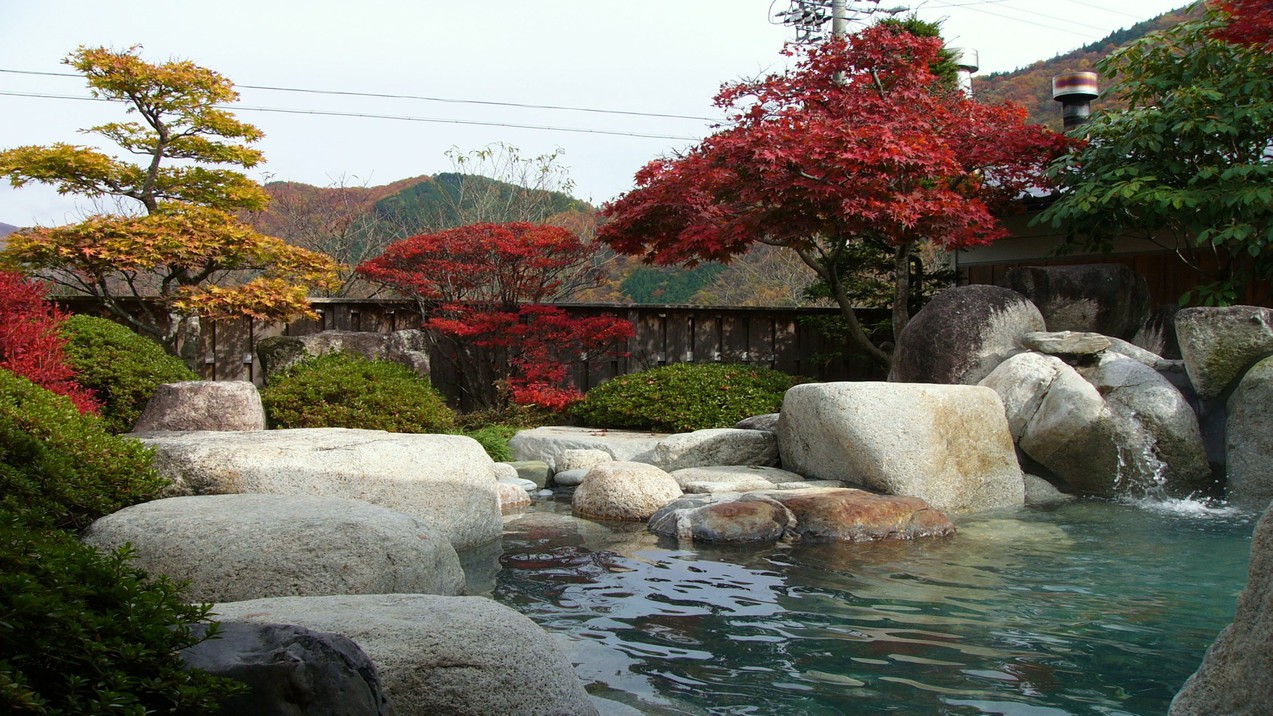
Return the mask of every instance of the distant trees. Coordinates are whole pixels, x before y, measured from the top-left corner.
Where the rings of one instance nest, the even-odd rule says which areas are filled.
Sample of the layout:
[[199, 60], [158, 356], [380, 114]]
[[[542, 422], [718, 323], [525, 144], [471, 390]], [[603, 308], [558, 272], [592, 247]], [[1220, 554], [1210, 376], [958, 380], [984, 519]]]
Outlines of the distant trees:
[[793, 251], [824, 285], [847, 323], [850, 344], [882, 365], [889, 365], [889, 353], [871, 341], [858, 320], [848, 289], [856, 267], [848, 259], [851, 248], [869, 240], [884, 242], [893, 255], [893, 330], [900, 333], [909, 317], [911, 255], [928, 240], [949, 249], [989, 242], [1004, 234], [993, 212], [1008, 207], [1024, 188], [1040, 183], [1043, 167], [1064, 148], [1064, 139], [1044, 128], [1026, 125], [1020, 108], [984, 104], [964, 96], [934, 73], [943, 46], [939, 38], [920, 37], [898, 26], [879, 25], [848, 38], [799, 52], [792, 71], [726, 86], [715, 101], [729, 112], [729, 124], [683, 155], [651, 162], [636, 175], [636, 188], [602, 209], [608, 221], [598, 236], [615, 249], [662, 265], [728, 260], [758, 243]]
[[[1266, 3], [1231, 2], [1209, 6], [1204, 17], [1146, 37], [1118, 51], [1101, 63], [1098, 70], [1117, 81], [1112, 89], [1127, 101], [1127, 109], [1097, 112], [1079, 131], [1086, 144], [1056, 163], [1052, 171], [1061, 188], [1060, 198], [1039, 219], [1067, 231], [1072, 242], [1093, 247], [1107, 246], [1114, 235], [1135, 235], [1161, 244], [1199, 272], [1203, 285], [1182, 300], [1208, 304], [1226, 304], [1237, 300], [1252, 281], [1273, 277], [1273, 55], [1267, 49], [1267, 24], [1264, 41], [1256, 32], [1270, 12]], [[1255, 12], [1249, 24], [1239, 27], [1243, 45], [1230, 41], [1242, 12]], [[1218, 8], [1232, 8], [1233, 22]]]
[[633, 334], [630, 322], [610, 317], [576, 318], [546, 303], [567, 296], [595, 279], [589, 259], [595, 248], [563, 228], [525, 222], [501, 224], [482, 223], [411, 237], [390, 246], [385, 253], [358, 266], [358, 274], [415, 299], [432, 340], [460, 378], [460, 387], [468, 402], [478, 408], [497, 408], [509, 402], [562, 410], [582, 395], [568, 384], [570, 366], [586, 353], [606, 353]]
[[[124, 51], [81, 47], [65, 61], [85, 76], [95, 96], [122, 103], [142, 121], [108, 123], [88, 130], [116, 143], [125, 153], [142, 158], [140, 163], [113, 157], [91, 148], [64, 144], [21, 147], [0, 152], [0, 172], [16, 187], [32, 182], [54, 185], [60, 193], [134, 201], [138, 205], [132, 214], [94, 216], [78, 224], [55, 228], [38, 228], [11, 234], [2, 258], [8, 266], [40, 276], [57, 285], [97, 297], [114, 314], [176, 354], [183, 335], [197, 336], [199, 319], [245, 316], [277, 320], [308, 312], [307, 289], [333, 280], [335, 264], [327, 255], [298, 248], [249, 229], [232, 212], [261, 209], [269, 199], [259, 185], [226, 165], [249, 168], [261, 161], [261, 152], [249, 146], [262, 136], [258, 129], [237, 119], [219, 106], [238, 98], [229, 79], [184, 60], [152, 65], [140, 59], [137, 47]], [[158, 295], [160, 312], [134, 298]], [[197, 341], [186, 340], [186, 359], [193, 362]]]

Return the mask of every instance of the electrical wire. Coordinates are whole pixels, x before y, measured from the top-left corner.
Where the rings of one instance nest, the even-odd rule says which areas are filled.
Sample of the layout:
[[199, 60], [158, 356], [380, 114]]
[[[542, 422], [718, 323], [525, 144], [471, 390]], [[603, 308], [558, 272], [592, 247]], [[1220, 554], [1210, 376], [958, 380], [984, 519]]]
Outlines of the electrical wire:
[[[237, 105], [212, 105], [217, 108], [235, 111], [250, 111], [271, 113], [300, 114], [368, 119], [385, 119], [390, 120], [510, 128], [640, 138], [685, 141], [699, 141], [702, 137], [667, 135], [648, 133], [581, 128], [559, 127], [552, 126], [470, 120], [450, 119], [333, 111], [242, 106]], [[0, 91], [0, 96], [8, 96], [47, 99], [106, 102], [112, 101], [93, 97], [25, 92]]]
[[[376, 93], [340, 90], [328, 90], [243, 84], [235, 83], [235, 88], [323, 95], [394, 99], [402, 99], [455, 104], [468, 104], [542, 110], [582, 112], [666, 119], [678, 119], [716, 122], [720, 118], [687, 115], [594, 108], [464, 99], [448, 98], [401, 94]], [[72, 78], [82, 78], [79, 74], [67, 73], [31, 71], [0, 68], [0, 73]]]

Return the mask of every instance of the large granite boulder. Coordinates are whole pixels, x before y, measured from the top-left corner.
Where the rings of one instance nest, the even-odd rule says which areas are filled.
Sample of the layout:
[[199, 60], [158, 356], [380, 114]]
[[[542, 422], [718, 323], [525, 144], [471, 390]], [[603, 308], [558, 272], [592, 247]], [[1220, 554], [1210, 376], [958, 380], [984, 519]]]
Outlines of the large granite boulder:
[[1012, 290], [989, 285], [968, 285], [947, 289], [936, 296], [910, 320], [900, 336], [895, 350], [889, 381], [906, 383], [976, 384], [1006, 358], [1022, 351], [1020, 340], [1024, 334], [1046, 330], [1045, 322], [1038, 309], [1028, 299]]
[[263, 378], [268, 383], [269, 377], [305, 359], [331, 353], [348, 352], [370, 359], [396, 362], [427, 378], [430, 372], [428, 336], [423, 330], [411, 329], [385, 333], [373, 332], [327, 331], [301, 336], [277, 336], [258, 341], [256, 349]]
[[1219, 308], [1208, 307], [1182, 309], [1176, 316], [1176, 330], [1188, 374], [1199, 396], [1208, 400], [1216, 398], [1241, 377], [1243, 372], [1257, 361], [1273, 354], [1273, 309], [1250, 306], [1232, 306]]
[[608, 451], [597, 449], [567, 449], [557, 454], [555, 467], [556, 471], [588, 470], [599, 464], [613, 461], [615, 457]]
[[778, 446], [775, 434], [769, 431], [741, 429], [706, 429], [669, 436], [658, 442], [649, 452], [636, 455], [632, 461], [649, 463], [669, 472], [685, 468], [717, 466], [742, 465], [772, 466], [778, 461]]
[[266, 418], [259, 393], [255, 385], [247, 381], [185, 381], [176, 383], [162, 384], [157, 387], [139, 417], [133, 432], [168, 431], [260, 431], [266, 428]]
[[1106, 353], [1090, 366], [1081, 367], [1078, 372], [1096, 388], [1113, 414], [1128, 425], [1119, 433], [1130, 437], [1133, 442], [1122, 446], [1130, 469], [1123, 477], [1124, 486], [1132, 491], [1164, 489], [1169, 494], [1182, 497], [1211, 488], [1213, 480], [1196, 413], [1179, 390], [1160, 373], [1139, 361], [1117, 353]]
[[1170, 716], [1211, 716], [1219, 714], [1241, 714], [1255, 716], [1268, 713], [1273, 700], [1273, 510], [1267, 510], [1256, 527], [1253, 536], [1247, 585], [1238, 596], [1233, 623], [1224, 629], [1206, 653], [1198, 671], [1190, 677], [1172, 702], [1169, 712]]
[[1005, 286], [1023, 295], [1039, 308], [1049, 331], [1090, 332], [1127, 339], [1133, 338], [1149, 316], [1149, 291], [1145, 279], [1130, 268], [1121, 264], [1088, 264], [1082, 265], [1018, 267], [1010, 268], [1005, 275]]
[[331, 496], [366, 501], [417, 517], [446, 536], [457, 550], [498, 540], [501, 532], [499, 499], [492, 461], [478, 442], [465, 436], [391, 433], [381, 431], [330, 428], [238, 432], [139, 433], [136, 438], [155, 450], [154, 467], [173, 482], [169, 495], [229, 494], [246, 493]]
[[225, 620], [294, 624], [318, 631], [345, 635], [359, 645], [376, 666], [386, 693], [400, 715], [449, 714], [497, 714], [513, 716], [559, 716], [597, 713], [573, 668], [549, 635], [528, 618], [485, 597], [451, 597], [395, 594], [375, 595], [276, 598], [214, 604], [213, 611]]
[[975, 386], [865, 382], [797, 385], [785, 394], [777, 433], [784, 467], [811, 479], [840, 480], [886, 494], [918, 497], [940, 511], [959, 512], [1023, 505], [1024, 487], [1002, 401], [992, 389]]
[[1273, 499], [1273, 356], [1262, 360], [1247, 372], [1227, 401], [1226, 448], [1227, 495], [1230, 502], [1247, 509], [1258, 511], [1265, 510]]
[[772, 542], [780, 540], [797, 540], [806, 542], [847, 541], [851, 542], [934, 537], [954, 534], [955, 528], [947, 517], [918, 498], [878, 495], [855, 489], [831, 488], [800, 489], [750, 492], [740, 494], [688, 495], [670, 503], [651, 517], [648, 528], [651, 532], [684, 540], [707, 542]]
[[674, 478], [662, 469], [644, 463], [615, 461], [596, 465], [585, 476], [572, 497], [572, 509], [575, 514], [591, 518], [632, 521], [644, 521], [669, 502], [681, 496], [682, 491]]
[[548, 426], [527, 430], [519, 431], [508, 443], [516, 461], [542, 461], [548, 463], [554, 471], [558, 471], [557, 459], [565, 450], [582, 449], [593, 449], [608, 452], [616, 461], [630, 461], [638, 455], [649, 452], [668, 435], [647, 432], [556, 426]]
[[445, 536], [415, 517], [364, 502], [327, 497], [251, 494], [233, 494], [168, 498], [135, 505], [94, 521], [82, 537], [85, 542], [104, 551], [132, 543], [137, 568], [189, 582], [185, 597], [198, 602], [231, 601], [269, 597], [346, 594], [413, 593], [455, 595], [463, 592], [464, 576], [457, 554]]
[[1019, 432], [1018, 448], [1060, 480], [1068, 491], [1109, 497], [1114, 496], [1122, 465], [1121, 445], [1132, 443], [1132, 438], [1121, 433], [1126, 423], [1116, 418], [1097, 389], [1070, 366], [1053, 357], [1040, 356], [1043, 360], [1014, 357], [989, 376], [983, 384], [1004, 392], [1009, 421]]
[[[222, 622], [215, 638], [201, 642], [180, 652], [185, 665], [238, 681], [249, 687], [247, 691], [221, 700], [220, 713], [241, 716], [389, 716], [396, 713], [385, 694], [374, 664], [354, 642], [342, 635], [316, 632], [296, 625]], [[192, 625], [197, 634], [203, 635], [205, 624]]]

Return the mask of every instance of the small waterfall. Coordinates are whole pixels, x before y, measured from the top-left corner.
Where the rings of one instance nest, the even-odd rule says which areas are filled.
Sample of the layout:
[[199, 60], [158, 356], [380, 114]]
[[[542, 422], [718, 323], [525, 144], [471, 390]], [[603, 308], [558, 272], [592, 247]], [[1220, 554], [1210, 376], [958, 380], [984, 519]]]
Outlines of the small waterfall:
[[1242, 512], [1239, 508], [1230, 506], [1224, 501], [1193, 494], [1182, 498], [1170, 497], [1166, 489], [1169, 466], [1160, 456], [1154, 434], [1145, 428], [1132, 410], [1124, 414], [1133, 429], [1126, 431], [1126, 441], [1118, 446], [1118, 473], [1115, 477], [1115, 490], [1118, 502], [1154, 512], [1201, 517], [1233, 516]]

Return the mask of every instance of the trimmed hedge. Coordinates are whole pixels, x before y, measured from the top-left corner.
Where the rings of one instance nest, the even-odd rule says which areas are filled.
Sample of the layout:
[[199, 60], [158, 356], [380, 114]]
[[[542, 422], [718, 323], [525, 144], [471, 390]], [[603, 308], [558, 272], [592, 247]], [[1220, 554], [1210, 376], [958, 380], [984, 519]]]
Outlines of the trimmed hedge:
[[163, 577], [151, 577], [129, 566], [126, 548], [103, 556], [63, 530], [34, 530], [17, 516], [0, 508], [0, 658], [0, 712], [34, 714], [123, 714], [139, 716], [155, 713], [216, 714], [219, 699], [241, 689], [242, 684], [203, 672], [185, 670], [179, 651], [215, 634], [215, 624], [206, 636], [194, 637], [188, 624], [206, 621], [211, 605], [188, 605], [175, 584]]
[[105, 423], [95, 415], [82, 415], [67, 398], [52, 393], [8, 371], [0, 370], [0, 508], [6, 508], [36, 526], [80, 530], [97, 518], [136, 503], [155, 498], [169, 482], [151, 468], [152, 452], [138, 442], [108, 433]]
[[298, 363], [271, 377], [269, 385], [261, 391], [261, 399], [271, 425], [276, 428], [301, 428], [338, 427], [410, 433], [434, 433], [451, 431], [456, 423], [454, 414], [431, 384], [404, 366], [392, 362], [371, 360], [351, 353], [334, 353], [315, 357]]
[[198, 376], [179, 359], [166, 353], [160, 345], [124, 326], [103, 318], [75, 314], [62, 325], [61, 332], [68, 342], [64, 350], [69, 365], [75, 370], [77, 383], [95, 392], [103, 404], [101, 415], [112, 433], [130, 432], [158, 384], [199, 380]]
[[731, 427], [744, 418], [779, 411], [786, 389], [808, 380], [771, 369], [741, 364], [699, 363], [677, 363], [615, 378], [589, 391], [581, 401], [571, 408], [571, 415], [585, 426], [608, 428], [625, 428], [672, 432], [687, 432], [700, 429]]

